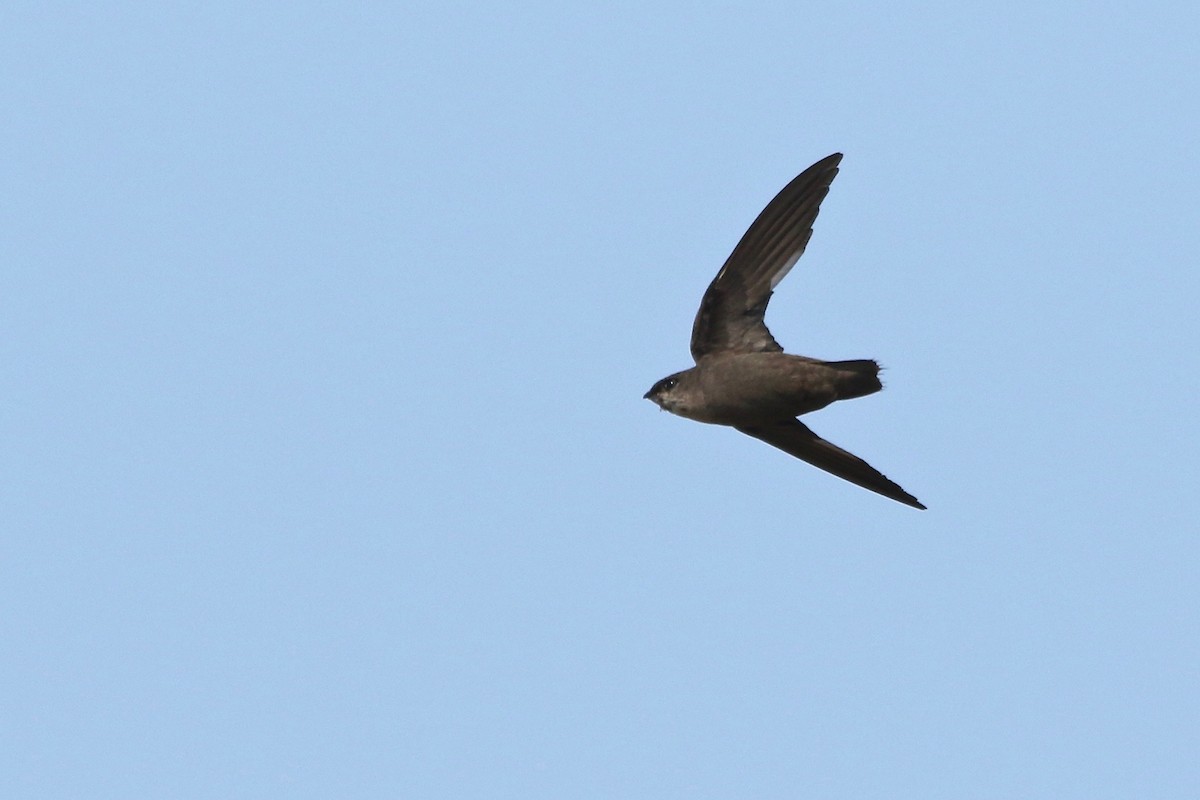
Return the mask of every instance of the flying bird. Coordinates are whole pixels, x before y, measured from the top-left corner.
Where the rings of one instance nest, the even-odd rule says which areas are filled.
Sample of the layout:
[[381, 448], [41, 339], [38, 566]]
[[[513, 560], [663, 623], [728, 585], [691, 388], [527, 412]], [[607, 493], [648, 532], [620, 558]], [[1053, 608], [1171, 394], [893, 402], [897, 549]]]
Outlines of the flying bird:
[[773, 291], [801, 256], [811, 236], [813, 224], [843, 156], [837, 152], [812, 165], [783, 188], [752, 223], [705, 292], [693, 325], [690, 349], [696, 366], [661, 379], [644, 395], [666, 411], [693, 420], [732, 427], [845, 480], [912, 507], [925, 510], [924, 504], [863, 460], [819, 436], [796, 418], [837, 401], [867, 396], [882, 389], [875, 360], [824, 361], [785, 353], [766, 327], [764, 315]]

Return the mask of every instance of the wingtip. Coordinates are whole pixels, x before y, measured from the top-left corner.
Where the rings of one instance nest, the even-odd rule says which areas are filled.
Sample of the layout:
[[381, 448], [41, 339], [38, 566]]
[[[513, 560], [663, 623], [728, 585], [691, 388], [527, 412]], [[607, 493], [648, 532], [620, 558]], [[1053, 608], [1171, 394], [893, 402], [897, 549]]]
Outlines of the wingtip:
[[892, 481], [884, 476], [884, 480], [891, 484], [891, 491], [885, 491], [880, 488], [867, 487], [888, 498], [910, 507], [920, 510], [927, 510], [927, 507], [916, 498], [904, 490]]
[[927, 510], [927, 507], [916, 498], [885, 477], [885, 480], [892, 484], [895, 490], [893, 493], [885, 494], [890, 498], [910, 507], [920, 510]]

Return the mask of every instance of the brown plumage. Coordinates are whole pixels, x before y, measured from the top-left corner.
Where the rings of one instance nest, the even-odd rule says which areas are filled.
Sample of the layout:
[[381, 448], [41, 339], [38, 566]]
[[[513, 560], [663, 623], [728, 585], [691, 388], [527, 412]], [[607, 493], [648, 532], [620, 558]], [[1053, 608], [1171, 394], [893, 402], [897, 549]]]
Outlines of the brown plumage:
[[918, 500], [860, 458], [820, 438], [795, 417], [823, 408], [835, 401], [862, 397], [882, 389], [874, 360], [826, 361], [784, 353], [765, 325], [764, 315], [773, 290], [805, 251], [821, 203], [838, 171], [841, 154], [833, 154], [810, 167], [781, 190], [750, 226], [706, 291], [693, 325], [691, 350], [696, 366], [658, 381], [645, 396], [667, 411], [697, 421], [730, 426], [846, 480], [912, 507], [925, 509]]

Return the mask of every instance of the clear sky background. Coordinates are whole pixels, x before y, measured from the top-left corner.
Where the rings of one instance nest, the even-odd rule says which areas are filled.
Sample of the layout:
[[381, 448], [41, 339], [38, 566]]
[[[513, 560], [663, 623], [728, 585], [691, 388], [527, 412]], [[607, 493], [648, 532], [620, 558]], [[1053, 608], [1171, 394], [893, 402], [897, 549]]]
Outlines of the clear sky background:
[[[1200, 424], [1195, 413], [1200, 371], [1200, 14], [1194, 3], [1066, 3], [615, 3], [9, 3], [0, 14], [0, 420], [0, 796], [7, 798], [1075, 798], [1200, 797]], [[659, 378], [690, 365], [687, 336], [702, 292], [758, 210], [796, 173], [835, 150], [847, 154], [807, 253], [775, 295], [767, 322], [789, 351], [831, 359], [874, 357], [885, 365], [886, 391], [806, 417], [817, 432], [863, 456], [930, 506], [920, 513], [829, 476], [747, 437], [663, 414], [641, 396]]]

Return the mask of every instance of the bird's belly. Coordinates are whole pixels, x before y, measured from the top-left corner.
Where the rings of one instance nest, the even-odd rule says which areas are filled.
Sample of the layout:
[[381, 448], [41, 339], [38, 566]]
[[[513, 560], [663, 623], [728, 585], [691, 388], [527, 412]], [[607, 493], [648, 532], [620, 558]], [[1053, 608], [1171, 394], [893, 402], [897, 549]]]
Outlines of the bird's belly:
[[768, 395], [746, 395], [735, 398], [710, 400], [701, 407], [692, 409], [685, 416], [705, 423], [729, 425], [751, 425], [788, 419], [823, 408], [829, 404], [830, 400], [807, 397]]
[[741, 362], [730, 363], [704, 383], [704, 404], [693, 410], [692, 418], [716, 424], [735, 425], [748, 425], [791, 418], [823, 408], [835, 400], [838, 396], [820, 366], [784, 356], [778, 359], [757, 359], [751, 357]]

